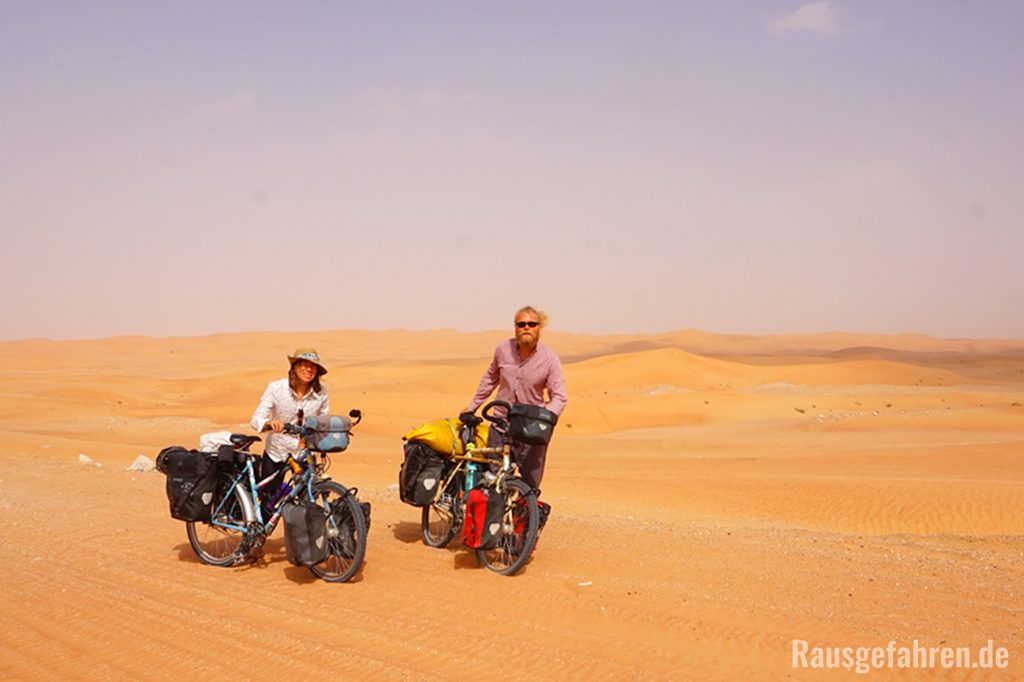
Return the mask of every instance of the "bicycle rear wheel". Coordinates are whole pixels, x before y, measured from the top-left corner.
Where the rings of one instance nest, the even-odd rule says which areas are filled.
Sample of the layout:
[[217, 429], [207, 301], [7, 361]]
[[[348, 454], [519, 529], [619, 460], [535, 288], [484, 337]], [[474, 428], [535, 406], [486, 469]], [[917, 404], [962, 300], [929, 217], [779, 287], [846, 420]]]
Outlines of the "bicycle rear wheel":
[[536, 495], [528, 485], [519, 479], [505, 481], [503, 493], [505, 500], [505, 508], [502, 520], [502, 532], [496, 547], [492, 549], [477, 549], [476, 554], [478, 562], [490, 570], [503, 575], [514, 575], [526, 564], [532, 553], [538, 539], [539, 513]]
[[[243, 547], [245, 540], [245, 529], [250, 519], [246, 519], [243, 488], [241, 484], [235, 486], [230, 495], [225, 498], [221, 492], [214, 504], [214, 511], [210, 522], [186, 522], [186, 530], [191, 547], [201, 561], [207, 564], [217, 566], [229, 566], [245, 556], [246, 552]], [[220, 481], [219, 490], [227, 491], [235, 480], [230, 475], [223, 475]]]
[[356, 498], [343, 486], [333, 481], [323, 481], [315, 485], [314, 493], [317, 504], [327, 510], [328, 516], [327, 526], [329, 553], [325, 560], [309, 567], [313, 574], [327, 582], [346, 582], [356, 575], [364, 563], [368, 531], [363, 511]]

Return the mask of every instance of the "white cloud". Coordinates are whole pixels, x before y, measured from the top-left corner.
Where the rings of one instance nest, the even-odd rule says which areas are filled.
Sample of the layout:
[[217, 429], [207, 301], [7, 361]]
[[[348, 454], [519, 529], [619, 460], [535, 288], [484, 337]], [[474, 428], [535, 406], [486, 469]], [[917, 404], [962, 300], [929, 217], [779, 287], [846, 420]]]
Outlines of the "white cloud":
[[770, 34], [781, 34], [791, 32], [806, 32], [832, 34], [838, 30], [838, 10], [834, 2], [827, 0], [822, 0], [803, 5], [790, 14], [769, 24], [767, 29]]

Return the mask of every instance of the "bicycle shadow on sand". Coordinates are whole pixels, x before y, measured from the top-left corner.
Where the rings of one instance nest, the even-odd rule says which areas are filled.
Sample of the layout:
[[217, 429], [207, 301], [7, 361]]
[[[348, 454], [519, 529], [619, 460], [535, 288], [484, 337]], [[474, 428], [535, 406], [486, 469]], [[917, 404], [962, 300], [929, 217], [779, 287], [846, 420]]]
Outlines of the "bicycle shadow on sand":
[[[305, 584], [321, 582], [307, 567], [291, 565], [288, 561], [283, 538], [272, 538], [267, 540], [257, 554], [236, 565], [225, 567], [233, 572], [244, 572], [282, 567], [285, 577], [297, 584]], [[173, 548], [178, 552], [179, 560], [188, 563], [203, 564], [195, 554], [190, 544], [186, 542]], [[367, 562], [365, 561], [357, 574], [347, 581], [348, 584], [361, 582]]]
[[418, 522], [401, 521], [391, 526], [394, 537], [401, 542], [408, 544], [418, 543], [422, 541], [422, 533], [421, 524]]
[[[448, 545], [442, 548], [433, 548], [423, 544], [424, 550], [448, 552], [452, 557], [454, 569], [476, 569], [480, 568], [476, 560], [475, 553], [462, 545], [459, 537], [455, 537]], [[402, 521], [391, 526], [394, 537], [401, 542], [407, 544], [422, 543], [422, 528], [420, 523]]]

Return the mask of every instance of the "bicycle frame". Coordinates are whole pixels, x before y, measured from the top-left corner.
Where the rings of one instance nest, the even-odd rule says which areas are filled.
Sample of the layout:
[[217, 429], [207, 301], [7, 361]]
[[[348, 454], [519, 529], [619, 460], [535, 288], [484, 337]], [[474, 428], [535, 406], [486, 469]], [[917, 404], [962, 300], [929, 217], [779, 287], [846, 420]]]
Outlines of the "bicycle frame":
[[[213, 519], [217, 518], [218, 513], [224, 504], [233, 499], [234, 490], [247, 478], [249, 486], [248, 495], [243, 495], [244, 504], [250, 505], [249, 509], [244, 510], [247, 518], [255, 518], [259, 530], [268, 535], [272, 532], [281, 516], [281, 511], [285, 503], [299, 496], [304, 486], [311, 501], [313, 497], [313, 484], [316, 467], [312, 453], [307, 451], [306, 465], [299, 464], [290, 454], [288, 461], [293, 475], [284, 481], [285, 491], [273, 504], [271, 516], [264, 522], [263, 509], [259, 502], [259, 490], [269, 484], [275, 478], [276, 472], [258, 482], [255, 475], [254, 458], [251, 453], [247, 453], [246, 463], [242, 471], [235, 477], [213, 513]], [[249, 534], [250, 528], [234, 524], [211, 520], [211, 524]], [[295, 467], [301, 467], [297, 472]]]
[[[452, 455], [451, 459], [455, 464], [437, 490], [433, 504], [437, 504], [442, 496], [449, 493], [454, 494], [462, 493], [466, 495], [476, 482], [471, 483], [467, 475], [469, 463], [487, 465], [497, 464], [499, 456], [501, 462], [497, 475], [493, 480], [487, 481], [485, 485], [496, 488], [500, 490], [505, 479], [511, 477], [518, 478], [518, 468], [511, 456], [511, 446], [507, 441], [498, 447], [474, 447], [470, 444], [474, 441], [469, 439], [464, 455]], [[461, 503], [455, 502], [450, 512], [461, 522]], [[452, 490], [454, 478], [462, 474], [464, 484], [457, 490]]]

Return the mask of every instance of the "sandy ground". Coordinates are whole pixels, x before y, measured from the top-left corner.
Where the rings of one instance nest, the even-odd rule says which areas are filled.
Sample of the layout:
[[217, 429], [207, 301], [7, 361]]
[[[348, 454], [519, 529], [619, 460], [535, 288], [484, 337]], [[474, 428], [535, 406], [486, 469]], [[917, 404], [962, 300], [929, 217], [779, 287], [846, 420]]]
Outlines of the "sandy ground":
[[[864, 679], [843, 670], [810, 671], [791, 667], [793, 639], [824, 647], [949, 646], [982, 648], [989, 640], [1008, 651], [1009, 667], [995, 672], [935, 669], [875, 672], [870, 678], [1023, 679], [1024, 667], [1024, 342], [844, 334], [744, 337], [690, 331], [651, 336], [600, 337], [546, 332], [545, 339], [564, 359], [571, 400], [552, 444], [543, 496], [554, 509], [534, 559], [521, 575], [508, 579], [479, 568], [466, 549], [431, 550], [419, 541], [419, 510], [399, 503], [394, 489], [404, 432], [428, 420], [455, 415], [469, 398], [501, 333], [395, 331], [53, 341], [0, 342], [0, 525], [5, 553], [0, 600], [0, 679], [266, 679], [449, 680], [514, 676], [538, 680]], [[225, 429], [249, 433], [247, 421], [267, 381], [283, 376], [288, 351], [315, 344], [328, 365], [333, 412], [359, 406], [367, 415], [348, 452], [335, 456], [331, 474], [374, 503], [366, 567], [355, 582], [329, 585], [285, 561], [280, 528], [260, 564], [224, 569], [199, 564], [188, 544], [183, 525], [168, 517], [162, 474], [128, 471], [133, 459], [171, 444], [195, 446], [201, 433]]]

